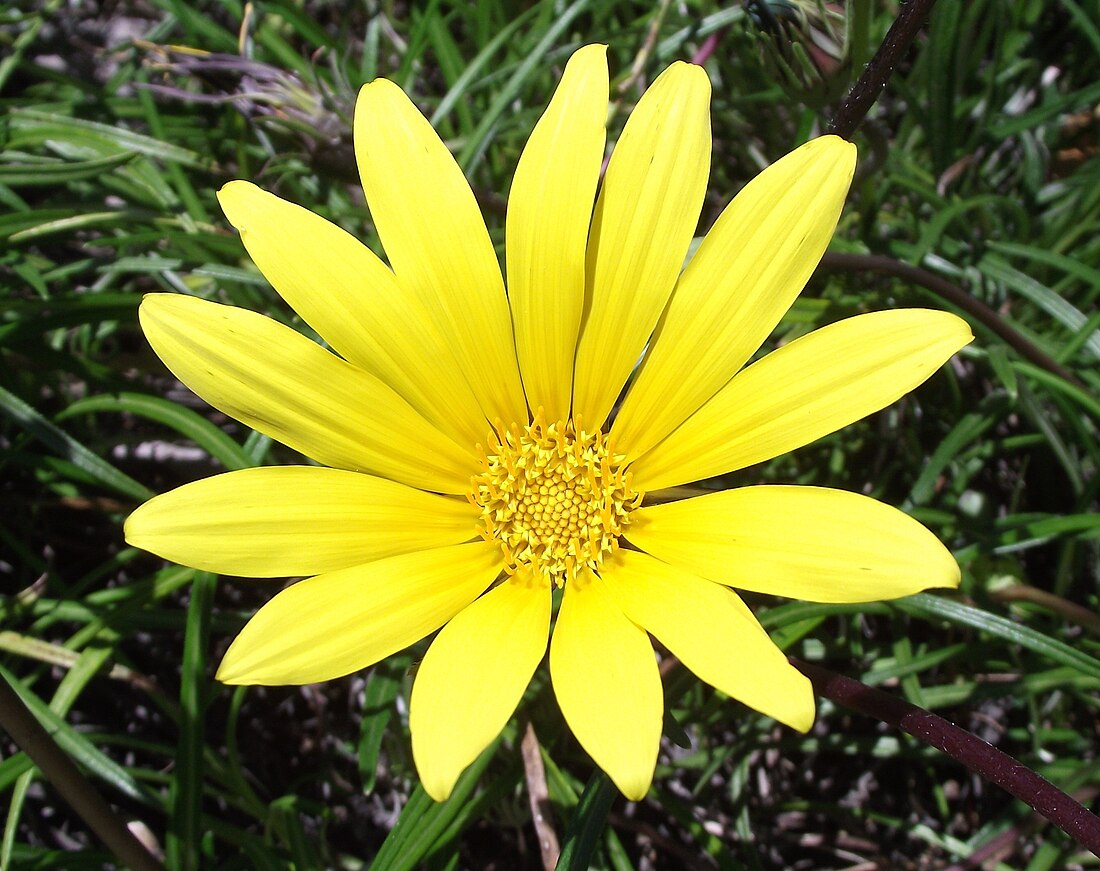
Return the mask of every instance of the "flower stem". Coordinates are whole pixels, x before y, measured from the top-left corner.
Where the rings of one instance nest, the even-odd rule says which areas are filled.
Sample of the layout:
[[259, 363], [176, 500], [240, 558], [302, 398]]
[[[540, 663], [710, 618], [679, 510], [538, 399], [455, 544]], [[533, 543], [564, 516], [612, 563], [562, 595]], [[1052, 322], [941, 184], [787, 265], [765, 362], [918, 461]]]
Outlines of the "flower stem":
[[810, 679], [819, 695], [894, 726], [953, 757], [978, 775], [1002, 788], [1028, 805], [1094, 854], [1100, 857], [1100, 818], [1032, 770], [969, 732], [932, 713], [892, 695], [817, 665], [792, 659], [793, 664]]
[[164, 866], [144, 847], [65, 753], [60, 749], [4, 678], [0, 676], [0, 725], [39, 768], [44, 776], [64, 799], [124, 865], [134, 871], [164, 871]]
[[958, 285], [928, 270], [887, 256], [829, 252], [823, 255], [819, 268], [830, 270], [865, 271], [892, 275], [925, 288], [947, 302], [956, 306], [991, 330], [1029, 361], [1064, 380], [1079, 387], [1086, 386], [1077, 376], [1040, 349], [1008, 323], [994, 310]]
[[830, 124], [828, 132], [849, 139], [862, 122], [870, 108], [878, 97], [899, 61], [913, 41], [926, 20], [935, 0], [910, 0], [904, 2], [899, 13], [879, 48], [866, 67]]

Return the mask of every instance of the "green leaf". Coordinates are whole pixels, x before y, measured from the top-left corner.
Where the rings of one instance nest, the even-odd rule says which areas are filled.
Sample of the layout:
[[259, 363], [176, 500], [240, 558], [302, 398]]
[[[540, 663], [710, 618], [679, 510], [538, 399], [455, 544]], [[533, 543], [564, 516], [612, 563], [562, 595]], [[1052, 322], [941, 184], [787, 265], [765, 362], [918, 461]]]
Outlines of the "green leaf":
[[458, 818], [464, 815], [466, 807], [482, 773], [495, 753], [500, 741], [498, 737], [459, 778], [449, 799], [441, 803], [434, 802], [418, 783], [391, 832], [382, 845], [371, 867], [373, 871], [411, 871], [432, 851], [443, 832]]
[[11, 135], [8, 145], [13, 149], [50, 140], [69, 141], [86, 146], [102, 145], [114, 152], [134, 153], [195, 167], [204, 166], [208, 162], [196, 152], [116, 125], [76, 118], [63, 114], [28, 108], [12, 108], [9, 115]]
[[1009, 643], [1018, 645], [1091, 677], [1100, 678], [1100, 660], [1040, 632], [989, 612], [945, 598], [925, 593], [919, 593], [892, 603], [894, 607], [906, 612], [924, 617], [938, 617], [953, 623], [969, 626], [997, 637]]
[[248, 468], [254, 465], [246, 452], [227, 435], [195, 411], [163, 398], [127, 392], [116, 394], [104, 394], [77, 400], [56, 416], [59, 421], [83, 414], [99, 412], [129, 413], [161, 423], [194, 442], [229, 470]]
[[603, 772], [597, 771], [589, 779], [563, 840], [561, 853], [556, 868], [560, 871], [584, 871], [591, 867], [594, 854], [606, 826], [609, 812], [618, 791]]
[[6, 184], [14, 187], [29, 186], [53, 186], [95, 177], [133, 159], [134, 153], [122, 153], [100, 158], [76, 161], [44, 161], [24, 163], [12, 162], [0, 163], [0, 184]]
[[134, 777], [128, 769], [111, 759], [98, 749], [88, 737], [77, 731], [21, 683], [19, 679], [4, 667], [0, 665], [0, 676], [9, 682], [32, 713], [60, 747], [92, 776], [120, 794], [149, 807], [158, 808], [162, 806], [161, 800]]
[[[1070, 302], [1049, 288], [1022, 272], [1009, 265], [1006, 261], [994, 255], [987, 255], [983, 260], [981, 266], [983, 272], [992, 278], [999, 281], [1026, 298], [1054, 318], [1073, 334], [1085, 325], [1087, 317]], [[1100, 359], [1100, 332], [1095, 332], [1084, 341], [1084, 345], [1093, 360]]]
[[114, 467], [45, 418], [20, 398], [0, 386], [0, 413], [21, 427], [48, 447], [86, 473], [103, 486], [137, 501], [146, 501], [156, 494]]
[[206, 653], [208, 645], [210, 616], [217, 577], [205, 572], [197, 572], [192, 583], [184, 642], [180, 696], [179, 739], [170, 792], [173, 824], [166, 840], [166, 853], [169, 866], [184, 871], [196, 871], [203, 866], [199, 850], [202, 832], [201, 816], [204, 775], [203, 752], [207, 686], [208, 682]]
[[488, 108], [482, 116], [478, 126], [465, 144], [456, 159], [466, 172], [479, 159], [485, 148], [491, 133], [502, 114], [513, 101], [525, 82], [543, 64], [546, 55], [570, 26], [576, 17], [588, 8], [590, 0], [576, 0], [559, 12], [554, 23], [540, 40], [528, 53], [505, 85], [496, 92]]
[[407, 657], [397, 657], [375, 666], [368, 677], [364, 692], [363, 714], [360, 726], [358, 752], [359, 771], [364, 793], [369, 793], [373, 790], [377, 775], [378, 762], [383, 739], [393, 714], [393, 708], [401, 683], [398, 675], [406, 669], [409, 661]]

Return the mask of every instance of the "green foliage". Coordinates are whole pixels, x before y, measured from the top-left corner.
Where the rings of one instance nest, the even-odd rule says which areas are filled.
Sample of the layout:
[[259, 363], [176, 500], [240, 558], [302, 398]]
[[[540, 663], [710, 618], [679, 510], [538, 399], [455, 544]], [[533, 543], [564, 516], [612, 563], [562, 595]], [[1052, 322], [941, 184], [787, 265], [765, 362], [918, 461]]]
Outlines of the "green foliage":
[[[814, 731], [801, 737], [715, 694], [678, 666], [664, 677], [669, 720], [654, 789], [629, 811], [567, 733], [541, 669], [505, 735], [462, 777], [451, 801], [436, 806], [415, 782], [404, 705], [419, 647], [357, 676], [320, 687], [231, 690], [211, 677], [225, 645], [273, 587], [164, 565], [123, 545], [120, 523], [148, 495], [218, 471], [292, 459], [290, 452], [202, 405], [173, 379], [144, 343], [135, 316], [143, 292], [178, 291], [245, 306], [303, 328], [251, 264], [214, 200], [223, 182], [242, 177], [326, 215], [380, 250], [357, 187], [349, 124], [358, 85], [384, 74], [411, 92], [466, 169], [499, 244], [511, 171], [569, 53], [589, 40], [610, 44], [613, 141], [642, 87], [672, 59], [702, 57], [713, 83], [714, 161], [701, 232], [750, 176], [822, 128], [894, 20], [897, 3], [756, 0], [740, 4], [590, 0], [329, 4], [318, 0], [94, 5], [35, 0], [0, 12], [0, 653], [0, 673], [122, 816], [146, 828], [172, 868], [540, 867], [516, 723], [534, 722], [541, 745], [548, 813], [563, 845], [563, 867], [821, 868], [998, 859], [1015, 868], [1084, 867], [1076, 845], [943, 755], [824, 701]], [[921, 389], [884, 412], [736, 479], [796, 481], [866, 492], [908, 509], [952, 547], [965, 571], [962, 593], [860, 607], [753, 600], [772, 637], [793, 654], [888, 688], [969, 728], [1072, 793], [1096, 795], [1100, 627], [1100, 147], [1100, 12], [1093, 1], [978, 0], [941, 4], [856, 137], [862, 159], [833, 251], [891, 257], [960, 284], [999, 321], [1070, 372], [1069, 381], [970, 316], [979, 340]], [[20, 751], [5, 743], [0, 768], [2, 868], [103, 867], [104, 851]], [[901, 305], [956, 308], [932, 292], [891, 276], [834, 267], [819, 271], [772, 340], [779, 342], [856, 312]]]

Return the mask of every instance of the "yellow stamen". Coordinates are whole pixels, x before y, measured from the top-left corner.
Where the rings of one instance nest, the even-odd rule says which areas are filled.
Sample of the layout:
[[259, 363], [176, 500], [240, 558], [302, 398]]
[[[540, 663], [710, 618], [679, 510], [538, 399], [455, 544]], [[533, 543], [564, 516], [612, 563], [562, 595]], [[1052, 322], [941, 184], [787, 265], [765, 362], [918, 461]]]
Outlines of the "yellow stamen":
[[483, 472], [473, 477], [468, 499], [482, 510], [478, 531], [488, 541], [498, 541], [506, 558], [505, 567], [509, 574], [528, 570], [559, 587], [574, 579], [580, 568], [598, 569], [603, 558], [616, 550], [632, 509], [639, 505], [643, 494], [632, 489], [630, 472], [624, 470], [624, 455], [615, 454], [602, 432], [586, 433], [578, 418], [546, 424], [541, 408], [532, 422], [522, 427], [497, 425], [488, 450], [481, 449]]

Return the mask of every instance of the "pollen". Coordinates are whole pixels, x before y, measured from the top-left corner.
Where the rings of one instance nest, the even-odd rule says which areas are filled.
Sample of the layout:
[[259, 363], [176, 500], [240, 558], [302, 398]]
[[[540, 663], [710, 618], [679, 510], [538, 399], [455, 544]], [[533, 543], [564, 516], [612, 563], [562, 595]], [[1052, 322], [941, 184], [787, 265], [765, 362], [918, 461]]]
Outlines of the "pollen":
[[488, 449], [481, 448], [483, 471], [472, 478], [468, 499], [481, 510], [479, 533], [487, 540], [501, 545], [508, 574], [528, 571], [559, 587], [574, 579], [582, 568], [598, 569], [602, 560], [619, 547], [619, 537], [629, 522], [630, 512], [640, 504], [643, 493], [632, 489], [630, 472], [625, 469], [625, 458], [613, 452], [603, 432], [585, 432], [578, 418], [546, 424], [541, 409], [532, 422], [523, 426], [497, 424]]

